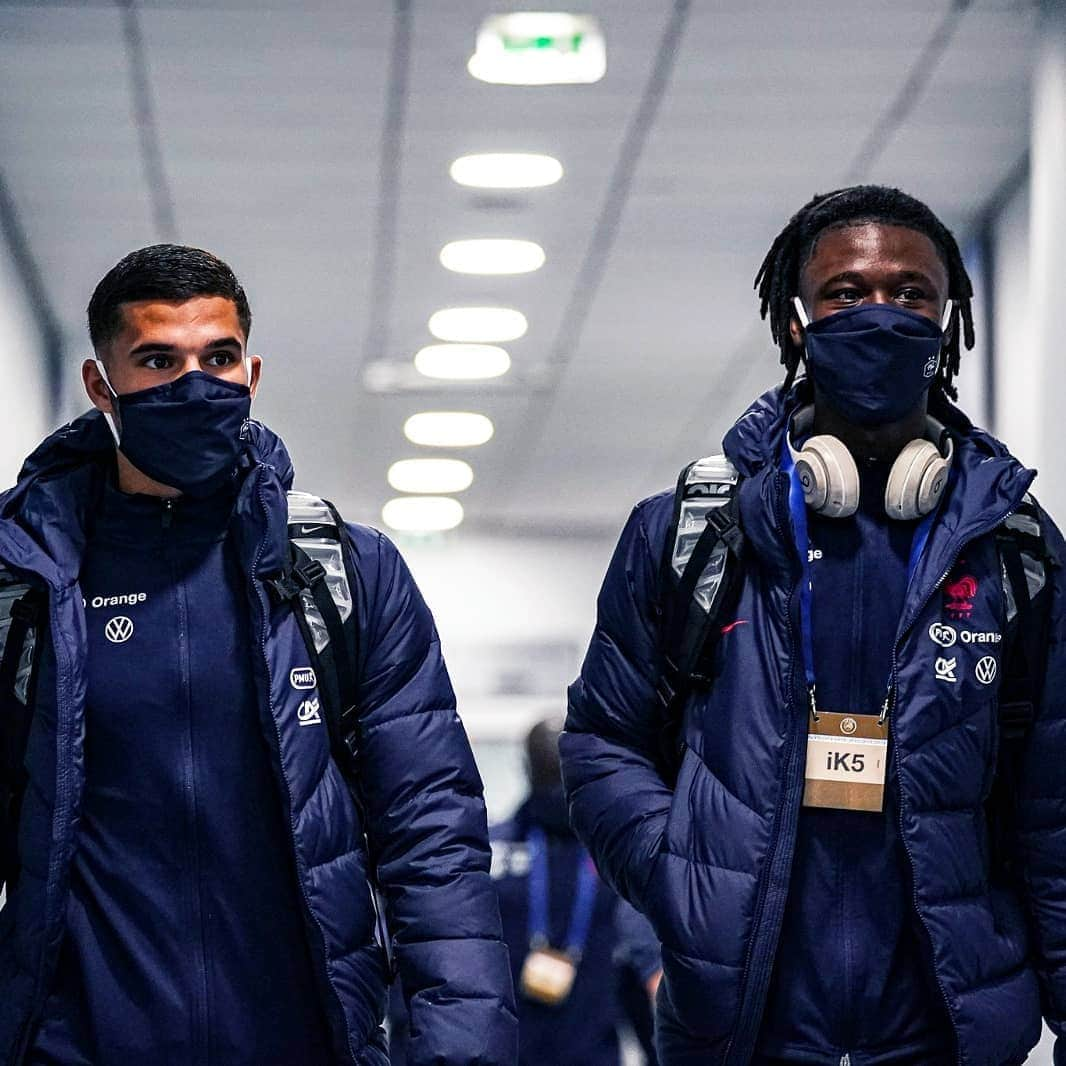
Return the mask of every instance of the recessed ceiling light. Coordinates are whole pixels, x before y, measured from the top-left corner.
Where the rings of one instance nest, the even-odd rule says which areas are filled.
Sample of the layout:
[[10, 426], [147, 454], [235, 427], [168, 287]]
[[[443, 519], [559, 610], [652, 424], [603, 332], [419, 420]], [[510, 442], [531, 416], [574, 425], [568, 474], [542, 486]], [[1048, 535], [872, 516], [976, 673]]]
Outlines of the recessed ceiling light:
[[387, 526], [397, 531], [417, 533], [446, 531], [457, 527], [463, 520], [464, 514], [462, 506], [457, 500], [440, 496], [397, 497], [387, 502], [382, 509], [382, 517]]
[[606, 71], [606, 53], [604, 37], [596, 19], [590, 16], [556, 12], [520, 12], [510, 14], [489, 16], [481, 25], [476, 40], [476, 50], [468, 64], [469, 73], [477, 79], [497, 84], [530, 85], [593, 83], [601, 79]]
[[555, 184], [563, 177], [563, 167], [558, 160], [549, 155], [526, 153], [485, 153], [462, 156], [451, 163], [450, 174], [455, 182], [466, 187], [504, 189], [538, 188]]
[[481, 380], [499, 377], [509, 370], [511, 363], [507, 350], [497, 346], [480, 344], [438, 344], [424, 347], [414, 356], [414, 365], [421, 374], [429, 378], [459, 380]]
[[528, 326], [525, 316], [517, 310], [500, 307], [453, 307], [435, 312], [429, 320], [428, 326], [431, 333], [440, 340], [446, 341], [491, 343], [511, 341], [520, 338], [526, 333]]
[[437, 412], [421, 412], [408, 418], [404, 426], [405, 437], [413, 443], [425, 446], [440, 447], [469, 447], [483, 444], [492, 438], [495, 428], [489, 418], [481, 414], [469, 412]]
[[543, 248], [537, 243], [527, 240], [490, 238], [453, 241], [445, 245], [440, 252], [440, 261], [444, 267], [455, 272], [471, 274], [516, 274], [532, 272], [543, 266], [546, 257]]
[[456, 459], [436, 459], [424, 458], [397, 461], [390, 466], [387, 475], [388, 484], [397, 491], [409, 493], [442, 494], [462, 492], [473, 483], [473, 471], [469, 463]]

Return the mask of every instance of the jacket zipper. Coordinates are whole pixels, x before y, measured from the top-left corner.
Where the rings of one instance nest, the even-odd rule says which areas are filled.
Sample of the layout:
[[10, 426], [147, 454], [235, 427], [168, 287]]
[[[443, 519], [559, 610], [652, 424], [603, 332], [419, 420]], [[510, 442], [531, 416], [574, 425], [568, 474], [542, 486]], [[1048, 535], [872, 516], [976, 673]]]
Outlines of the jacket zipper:
[[[923, 598], [918, 608], [899, 632], [893, 647], [891, 667], [891, 681], [883, 710], [886, 715], [895, 704], [898, 664], [897, 656], [899, 645], [910, 631], [950, 573], [964, 549], [979, 538], [991, 532], [1015, 512], [1013, 506], [991, 523], [983, 523], [965, 540], [960, 543], [951, 556], [943, 572]], [[913, 905], [927, 943], [931, 948], [932, 938], [919, 906], [912, 851], [904, 830], [904, 794], [900, 772], [899, 744], [893, 743], [893, 762], [895, 771], [898, 799], [898, 817], [900, 837], [909, 866]], [[958, 1027], [932, 951], [929, 950], [929, 962], [955, 1036], [956, 1060], [959, 1066], [963, 1066], [962, 1050]]]
[[[765, 934], [758, 959], [755, 958], [756, 943], [774, 881], [778, 879], [779, 868], [790, 865], [792, 856], [790, 850], [786, 856], [787, 862], [778, 860], [778, 843], [782, 834], [781, 815], [789, 806], [799, 760], [795, 757], [797, 706], [795, 687], [796, 667], [795, 619], [794, 614], [796, 583], [793, 578], [790, 585], [786, 608], [788, 620], [790, 666], [787, 689], [789, 697], [789, 726], [784, 757], [786, 773], [774, 818], [776, 830], [769, 844], [766, 861], [766, 876], [761, 885], [752, 922], [752, 930], [742, 970], [743, 981], [738, 1012], [738, 1022], [728, 1043], [723, 1060], [726, 1066], [734, 1061], [732, 1057], [738, 1049], [750, 1058], [749, 1044], [753, 1041], [755, 1025], [760, 1021], [768, 986], [769, 972], [773, 963], [787, 891], [779, 891], [771, 915], [775, 927], [771, 934]], [[747, 1020], [744, 1015], [749, 987], [754, 989], [761, 1002], [756, 1010], [749, 1010]], [[775, 506], [773, 514], [775, 532], [785, 541], [780, 517]], [[798, 811], [798, 804], [791, 802], [791, 811]], [[783, 498], [779, 491], [777, 499]]]
[[[255, 577], [266, 540], [262, 538], [253, 561], [252, 578], [260, 608], [259, 650], [267, 677], [266, 694], [267, 706], [273, 723], [279, 753], [282, 748], [280, 729], [278, 725], [272, 695], [272, 677], [266, 644], [269, 607], [260, 582]], [[341, 1020], [344, 1027], [345, 1041], [352, 1063], [356, 1062], [358, 1057], [352, 1045], [352, 1036], [343, 1007], [343, 1001], [329, 970], [327, 942], [323, 926], [310, 904], [304, 880], [299, 871], [299, 864], [297, 859], [297, 881], [305, 912], [311, 919], [318, 931], [322, 943], [324, 975], [340, 1009]], [[292, 795], [283, 769], [280, 774], [281, 782], [284, 789], [294, 856], [296, 860], [296, 825], [292, 807]], [[257, 502], [269, 522], [270, 514], [260, 484], [257, 488]]]
[[[190, 901], [193, 912], [196, 941], [193, 952], [198, 986], [193, 994], [195, 1006], [193, 1044], [204, 1063], [211, 1062], [209, 1006], [206, 939], [204, 935], [200, 861], [195, 774], [195, 752], [191, 690], [190, 636], [188, 622], [188, 606], [184, 583], [172, 567], [179, 632], [178, 649], [180, 678], [184, 697], [188, 760], [185, 776], [186, 814], [189, 837], [189, 858], [193, 883]], [[165, 558], [170, 559], [171, 539], [169, 535], [173, 521], [175, 505], [173, 498], [165, 498], [162, 503], [161, 526], [165, 536], [164, 546]]]

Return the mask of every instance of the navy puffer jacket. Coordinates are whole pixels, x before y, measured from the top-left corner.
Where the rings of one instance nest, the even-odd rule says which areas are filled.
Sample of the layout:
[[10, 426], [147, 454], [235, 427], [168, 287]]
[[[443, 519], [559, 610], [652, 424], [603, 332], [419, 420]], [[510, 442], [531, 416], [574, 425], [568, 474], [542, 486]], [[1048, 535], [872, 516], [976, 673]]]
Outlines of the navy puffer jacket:
[[[561, 749], [573, 824], [594, 855], [602, 875], [649, 917], [663, 943], [665, 976], [659, 997], [658, 1038], [663, 1066], [740, 1066], [750, 1060], [761, 1019], [782, 921], [803, 784], [807, 709], [798, 630], [799, 569], [787, 503], [788, 478], [778, 467], [782, 433], [797, 396], [773, 390], [751, 406], [729, 434], [724, 447], [744, 477], [739, 496], [741, 522], [750, 546], [736, 617], [746, 622], [724, 634], [718, 643], [715, 684], [689, 699], [683, 722], [684, 755], [673, 791], [656, 770], [661, 714], [656, 696], [660, 560], [671, 520], [672, 492], [639, 503], [623, 532], [600, 594], [597, 624], [579, 680], [571, 687], [569, 715]], [[938, 415], [949, 423], [956, 438], [953, 484], [906, 595], [893, 664], [895, 699], [889, 787], [897, 790], [900, 824], [915, 906], [932, 971], [957, 1037], [959, 1062], [968, 1066], [1004, 1066], [1021, 1062], [1039, 1037], [1041, 1011], [1060, 1037], [1066, 1030], [1066, 583], [1061, 567], [1049, 571], [1051, 603], [1042, 699], [1028, 744], [1017, 814], [1025, 885], [1007, 889], [992, 874], [984, 806], [993, 781], [998, 747], [997, 682], [982, 683], [975, 664], [1000, 649], [994, 644], [960, 646], [958, 684], [939, 683], [934, 662], [941, 652], [929, 629], [949, 619], [947, 587], [964, 590], [968, 629], [1003, 633], [1005, 608], [993, 531], [1021, 501], [1034, 475], [947, 405]], [[1066, 558], [1059, 530], [1043, 515], [1045, 539], [1058, 558]]]
[[[246, 582], [255, 651], [250, 665], [259, 695], [263, 735], [287, 814], [311, 954], [337, 1063], [388, 1066], [383, 1030], [386, 978], [383, 951], [376, 942], [363, 829], [371, 839], [401, 978], [413, 1017], [412, 1063], [461, 1066], [514, 1063], [516, 1031], [509, 967], [489, 872], [490, 855], [480, 780], [455, 705], [431, 615], [394, 546], [377, 531], [353, 524], [346, 527], [358, 582], [355, 599], [360, 637], [359, 783], [368, 818], [365, 827], [329, 751], [326, 730], [299, 729], [298, 704], [310, 694], [289, 684], [291, 670], [308, 665], [308, 654], [289, 605], [272, 605], [262, 581], [280, 572], [288, 555], [286, 491], [292, 484], [292, 466], [281, 442], [266, 427], [251, 423], [233, 522], [235, 547]], [[56, 970], [84, 778], [85, 616], [78, 580], [88, 516], [100, 491], [114, 445], [101, 417], [94, 412], [57, 431], [28, 459], [16, 487], [0, 497], [0, 566], [43, 585], [48, 595], [49, 655], [54, 657], [55, 690], [39, 692], [27, 758], [34, 780], [49, 783], [25, 796], [19, 843], [21, 874], [0, 918], [0, 1063], [19, 1064]]]

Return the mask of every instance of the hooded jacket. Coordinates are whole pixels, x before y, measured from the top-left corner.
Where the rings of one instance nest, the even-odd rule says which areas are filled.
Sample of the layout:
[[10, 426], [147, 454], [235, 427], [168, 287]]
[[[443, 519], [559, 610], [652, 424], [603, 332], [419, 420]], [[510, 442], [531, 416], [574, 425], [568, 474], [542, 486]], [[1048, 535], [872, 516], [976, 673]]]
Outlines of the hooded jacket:
[[[799, 633], [799, 566], [787, 500], [788, 479], [778, 466], [782, 436], [799, 394], [772, 390], [753, 404], [725, 438], [725, 451], [742, 475], [738, 511], [749, 549], [736, 615], [747, 624], [730, 628], [716, 645], [715, 684], [689, 698], [683, 722], [684, 754], [675, 788], [669, 788], [656, 768], [662, 716], [657, 697], [660, 562], [672, 517], [672, 492], [652, 497], [635, 507], [616, 548], [599, 598], [597, 623], [580, 677], [571, 688], [567, 725], [560, 746], [573, 823], [606, 879], [648, 916], [663, 943], [665, 976], [658, 1003], [659, 1055], [664, 1066], [740, 1066], [750, 1061], [761, 1022], [787, 899], [804, 773], [807, 703]], [[964, 1066], [1019, 1064], [1039, 1039], [1041, 1012], [1059, 1036], [1066, 1032], [1066, 676], [1066, 584], [1061, 567], [1049, 568], [1050, 604], [1038, 714], [1027, 743], [1017, 804], [1017, 842], [1024, 875], [1021, 883], [1004, 884], [990, 862], [985, 806], [995, 774], [999, 737], [996, 690], [1008, 667], [998, 661], [998, 645], [960, 644], [958, 683], [945, 685], [937, 678], [938, 626], [1003, 633], [1005, 608], [993, 531], [1022, 500], [1033, 477], [1000, 444], [947, 405], [936, 413], [956, 437], [952, 485], [907, 590], [895, 640], [889, 776], [919, 931]], [[1042, 514], [1044, 538], [1053, 555], [1063, 558], [1062, 536]]]
[[[358, 787], [365, 809], [365, 824], [330, 753], [326, 730], [300, 729], [298, 706], [317, 692], [292, 684], [292, 672], [307, 668], [308, 654], [289, 604], [273, 604], [263, 581], [282, 572], [289, 554], [286, 492], [292, 485], [293, 468], [281, 441], [261, 424], [249, 423], [231, 531], [248, 599], [254, 679], [265, 745], [286, 811], [308, 945], [337, 1063], [383, 1066], [388, 1062], [382, 1027], [387, 979], [384, 951], [375, 939], [366, 833], [385, 900], [396, 961], [418, 1033], [410, 1061], [421, 1064], [506, 1064], [514, 1061], [516, 1036], [510, 976], [489, 871], [489, 852], [481, 783], [459, 718], [431, 617], [395, 547], [376, 530], [356, 525], [345, 527], [358, 581], [354, 594], [360, 649]], [[47, 591], [47, 654], [53, 658], [53, 684], [38, 691], [26, 760], [41, 788], [28, 792], [22, 804], [18, 881], [0, 916], [0, 1063], [21, 1062], [56, 971], [85, 775], [86, 620], [78, 579], [88, 523], [112, 462], [113, 445], [101, 415], [92, 412], [56, 432], [29, 457], [15, 487], [0, 497], [0, 565]]]

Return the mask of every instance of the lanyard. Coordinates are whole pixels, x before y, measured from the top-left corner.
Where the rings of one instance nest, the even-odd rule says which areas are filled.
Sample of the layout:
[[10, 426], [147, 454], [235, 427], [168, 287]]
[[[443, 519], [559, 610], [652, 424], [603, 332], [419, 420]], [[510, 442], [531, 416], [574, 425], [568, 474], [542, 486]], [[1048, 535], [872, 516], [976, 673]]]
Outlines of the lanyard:
[[[790, 478], [789, 503], [793, 533], [802, 568], [800, 591], [801, 642], [811, 713], [817, 722], [818, 714], [813, 646], [812, 604], [813, 594], [810, 562], [806, 504], [786, 435], [782, 447], [781, 468]], [[907, 581], [908, 587], [925, 549], [938, 508], [937, 506], [916, 526], [909, 556]], [[882, 722], [888, 711], [888, 694], [880, 715]], [[886, 693], [891, 689], [891, 674], [886, 685]]]
[[[531, 861], [529, 880], [529, 940], [534, 948], [546, 947], [550, 941], [548, 846], [545, 834], [541, 829], [534, 827], [529, 830], [527, 841]], [[598, 876], [590, 856], [581, 849], [575, 901], [566, 937], [565, 950], [573, 961], [579, 959], [587, 942], [598, 889]]]

